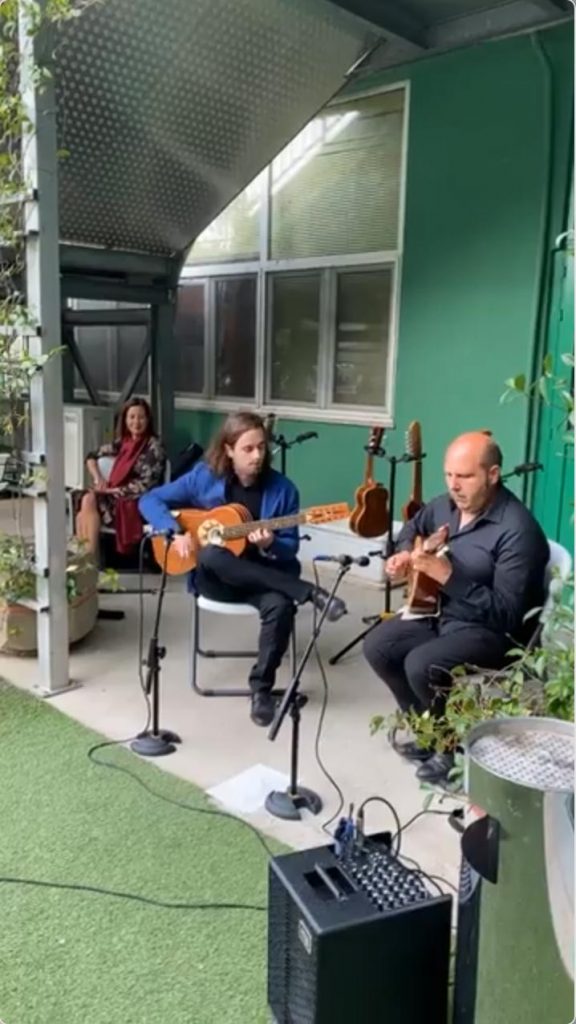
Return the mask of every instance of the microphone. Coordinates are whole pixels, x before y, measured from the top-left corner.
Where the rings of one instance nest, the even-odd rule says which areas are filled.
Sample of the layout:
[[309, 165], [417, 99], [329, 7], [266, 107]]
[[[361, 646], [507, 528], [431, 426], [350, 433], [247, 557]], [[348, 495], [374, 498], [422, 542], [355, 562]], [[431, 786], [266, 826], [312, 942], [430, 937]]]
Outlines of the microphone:
[[301, 443], [308, 440], [319, 437], [316, 431], [310, 431], [305, 433], [298, 435], [295, 440], [296, 443]]
[[362, 556], [355, 557], [345, 554], [339, 555], [318, 555], [314, 557], [313, 561], [323, 561], [336, 563], [344, 567], [348, 567], [352, 565], [357, 565], [361, 567], [365, 567], [369, 565], [370, 561], [369, 557], [364, 555]]
[[157, 529], [151, 526], [146, 526], [145, 531], [148, 536], [155, 537], [165, 537], [171, 539], [175, 536], [176, 530], [173, 528]]
[[528, 462], [517, 466], [513, 469], [514, 474], [520, 475], [540, 470], [543, 468], [542, 464], [538, 462]]

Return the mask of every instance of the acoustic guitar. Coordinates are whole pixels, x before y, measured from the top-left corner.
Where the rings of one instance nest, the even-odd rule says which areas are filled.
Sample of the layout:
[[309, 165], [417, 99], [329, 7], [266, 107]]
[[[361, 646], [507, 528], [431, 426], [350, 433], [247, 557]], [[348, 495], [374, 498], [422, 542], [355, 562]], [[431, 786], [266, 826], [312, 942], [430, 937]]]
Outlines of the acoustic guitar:
[[406, 435], [406, 453], [414, 459], [411, 494], [408, 501], [402, 508], [403, 521], [406, 522], [413, 518], [423, 506], [422, 491], [422, 460], [423, 454], [422, 449], [421, 426], [417, 420], [410, 423]]
[[[439, 598], [440, 584], [436, 581], [422, 572], [413, 570], [408, 573], [406, 610], [413, 614], [432, 615], [437, 614], [439, 607]], [[447, 525], [441, 527], [427, 538], [416, 537], [413, 550], [440, 556], [446, 552], [449, 529]]]
[[372, 427], [367, 448], [367, 455], [363, 482], [355, 491], [355, 506], [349, 521], [349, 528], [358, 535], [367, 538], [379, 536], [388, 530], [390, 519], [388, 505], [388, 491], [373, 478], [373, 463], [375, 454], [379, 448], [384, 432], [383, 428]]
[[184, 509], [174, 513], [180, 527], [193, 537], [193, 549], [191, 557], [181, 558], [170, 543], [166, 557], [167, 540], [162, 537], [152, 537], [152, 544], [155, 560], [162, 568], [166, 562], [166, 570], [169, 575], [180, 575], [191, 571], [197, 566], [199, 549], [211, 544], [226, 548], [236, 555], [241, 555], [248, 543], [247, 538], [250, 533], [258, 529], [273, 531], [301, 524], [317, 525], [345, 518], [351, 513], [347, 502], [312, 507], [291, 515], [264, 520], [253, 521], [246, 507], [238, 504], [219, 506], [210, 510], [196, 509]]

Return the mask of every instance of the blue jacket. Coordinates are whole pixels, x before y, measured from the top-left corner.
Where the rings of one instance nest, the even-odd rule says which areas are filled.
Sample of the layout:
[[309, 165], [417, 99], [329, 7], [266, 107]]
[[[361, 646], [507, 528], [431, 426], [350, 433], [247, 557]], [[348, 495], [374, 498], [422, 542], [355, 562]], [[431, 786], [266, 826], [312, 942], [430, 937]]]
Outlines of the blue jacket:
[[[217, 476], [204, 461], [199, 461], [189, 472], [176, 480], [153, 489], [142, 496], [139, 502], [139, 512], [156, 530], [173, 529], [176, 521], [170, 513], [170, 509], [197, 508], [208, 510], [226, 504], [226, 478]], [[262, 495], [261, 518], [266, 519], [295, 514], [299, 511], [299, 495], [297, 489], [291, 481], [272, 468], [266, 477]], [[296, 558], [299, 546], [299, 534], [297, 526], [276, 531], [273, 542], [264, 554], [280, 561], [289, 561]]]

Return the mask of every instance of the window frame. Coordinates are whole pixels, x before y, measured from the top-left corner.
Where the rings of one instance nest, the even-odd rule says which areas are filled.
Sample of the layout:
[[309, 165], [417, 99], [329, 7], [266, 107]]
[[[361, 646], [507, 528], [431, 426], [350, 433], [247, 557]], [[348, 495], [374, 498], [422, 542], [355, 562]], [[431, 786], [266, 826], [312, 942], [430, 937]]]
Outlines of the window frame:
[[[384, 87], [361, 91], [339, 97], [331, 106], [399, 90], [404, 92], [397, 249], [336, 256], [284, 259], [270, 259], [270, 196], [271, 166], [263, 176], [260, 222], [260, 259], [233, 259], [223, 264], [214, 260], [183, 265], [179, 286], [201, 279], [206, 282], [206, 297], [204, 337], [205, 363], [205, 388], [203, 393], [175, 392], [175, 409], [195, 409], [218, 412], [227, 412], [238, 408], [239, 403], [250, 404], [263, 415], [273, 413], [281, 417], [304, 420], [362, 424], [377, 422], [386, 427], [394, 427], [394, 406], [405, 217], [410, 85], [409, 81], [399, 81]], [[332, 402], [336, 325], [337, 273], [364, 270], [392, 269], [392, 283], [386, 385], [386, 393], [381, 406], [347, 405]], [[268, 305], [271, 275], [295, 272], [320, 272], [320, 314], [318, 380], [318, 405], [297, 402], [285, 403], [267, 400], [271, 350]], [[253, 402], [249, 398], [219, 397], [215, 396], [215, 280], [230, 277], [244, 277], [256, 274], [256, 295], [255, 394]]]

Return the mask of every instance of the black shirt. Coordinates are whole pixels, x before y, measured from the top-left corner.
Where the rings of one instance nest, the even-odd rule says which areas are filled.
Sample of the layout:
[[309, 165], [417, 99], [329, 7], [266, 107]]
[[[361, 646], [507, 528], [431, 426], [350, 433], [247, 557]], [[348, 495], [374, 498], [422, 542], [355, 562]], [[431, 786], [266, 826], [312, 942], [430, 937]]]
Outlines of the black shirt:
[[541, 528], [530, 512], [512, 492], [501, 484], [490, 506], [473, 521], [460, 530], [460, 512], [447, 494], [432, 500], [403, 528], [398, 538], [397, 550], [410, 550], [417, 535], [427, 537], [444, 524], [449, 524], [449, 556], [453, 566], [452, 575], [441, 589], [441, 625], [446, 631], [476, 624], [525, 642], [534, 630], [534, 619], [522, 624], [526, 613], [544, 604], [544, 575], [549, 556], [548, 543]]
[[[260, 476], [254, 483], [245, 487], [234, 474], [226, 481], [226, 503], [243, 505], [250, 513], [252, 520], [260, 520], [263, 488], [263, 480]], [[260, 549], [255, 545], [249, 543], [244, 552], [245, 557], [257, 560], [260, 556]]]

